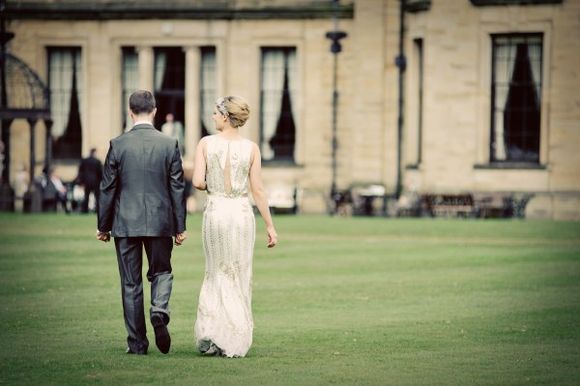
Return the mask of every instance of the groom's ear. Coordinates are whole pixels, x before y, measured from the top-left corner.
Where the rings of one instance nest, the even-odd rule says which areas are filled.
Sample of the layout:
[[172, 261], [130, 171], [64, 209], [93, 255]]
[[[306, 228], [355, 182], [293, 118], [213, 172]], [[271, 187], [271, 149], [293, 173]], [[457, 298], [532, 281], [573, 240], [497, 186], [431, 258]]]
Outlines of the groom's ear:
[[153, 108], [155, 109], [152, 111], [152, 115], [154, 118], [157, 112], [157, 108]]

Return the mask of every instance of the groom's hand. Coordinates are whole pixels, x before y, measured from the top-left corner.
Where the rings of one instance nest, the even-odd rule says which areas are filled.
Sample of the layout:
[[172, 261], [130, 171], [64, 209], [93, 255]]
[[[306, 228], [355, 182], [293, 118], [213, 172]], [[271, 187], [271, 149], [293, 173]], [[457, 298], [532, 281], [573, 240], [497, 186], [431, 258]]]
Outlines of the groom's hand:
[[185, 240], [187, 237], [186, 231], [182, 232], [184, 233], [177, 233], [175, 237], [175, 245], [178, 246], [182, 245], [182, 244]]
[[97, 230], [96, 236], [97, 240], [99, 240], [105, 242], [109, 242], [110, 240], [110, 232], [102, 232]]

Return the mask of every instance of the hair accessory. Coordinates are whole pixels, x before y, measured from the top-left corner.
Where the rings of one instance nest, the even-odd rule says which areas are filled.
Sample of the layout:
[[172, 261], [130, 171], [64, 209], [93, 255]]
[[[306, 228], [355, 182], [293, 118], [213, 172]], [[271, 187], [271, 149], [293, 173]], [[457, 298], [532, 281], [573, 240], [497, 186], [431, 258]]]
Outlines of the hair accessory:
[[224, 97], [220, 98], [216, 101], [216, 106], [219, 112], [224, 116], [228, 117], [229, 114], [225, 105], [226, 98], [222, 98]]

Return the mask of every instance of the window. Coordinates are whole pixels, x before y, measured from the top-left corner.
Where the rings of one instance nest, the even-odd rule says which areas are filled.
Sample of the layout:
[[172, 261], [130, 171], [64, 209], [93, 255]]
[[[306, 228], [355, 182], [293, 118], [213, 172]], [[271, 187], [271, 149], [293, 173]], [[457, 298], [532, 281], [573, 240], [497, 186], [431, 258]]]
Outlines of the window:
[[405, 148], [403, 152], [407, 169], [417, 169], [422, 161], [423, 98], [423, 68], [424, 64], [423, 43], [423, 38], [413, 38], [408, 68], [408, 81], [405, 82], [405, 87], [408, 94], [408, 102], [405, 108], [405, 112], [407, 117], [405, 125], [406, 132], [404, 136]]
[[292, 47], [277, 47], [275, 48], [262, 48], [261, 63], [261, 71], [260, 102], [261, 106], [260, 127], [260, 144], [263, 161], [287, 161], [294, 162], [294, 152], [296, 131], [297, 87], [296, 49]]
[[121, 74], [122, 94], [121, 101], [122, 123], [123, 130], [126, 131], [132, 128], [132, 122], [128, 112], [128, 102], [131, 94], [138, 89], [139, 80], [138, 65], [138, 55], [134, 47], [122, 47], [122, 67]]
[[83, 93], [82, 84], [81, 48], [77, 47], [47, 47], [48, 59], [48, 84], [50, 92], [50, 105], [53, 122], [52, 131], [52, 140], [53, 158], [58, 159], [80, 159], [82, 154], [82, 128], [81, 117]]
[[212, 115], [217, 97], [216, 76], [216, 52], [215, 47], [201, 47], [201, 63], [200, 86], [200, 105], [201, 117], [201, 137], [216, 133], [215, 126], [212, 119]]
[[493, 50], [492, 55], [492, 112], [491, 145], [490, 150], [491, 162], [520, 162], [539, 163], [540, 138], [541, 89], [542, 85], [541, 73], [542, 69], [542, 35], [536, 34], [520, 34], [518, 35], [492, 35]]
[[430, 9], [431, 5], [431, 0], [407, 0], [405, 3], [405, 11], [410, 12], [415, 12], [426, 11]]

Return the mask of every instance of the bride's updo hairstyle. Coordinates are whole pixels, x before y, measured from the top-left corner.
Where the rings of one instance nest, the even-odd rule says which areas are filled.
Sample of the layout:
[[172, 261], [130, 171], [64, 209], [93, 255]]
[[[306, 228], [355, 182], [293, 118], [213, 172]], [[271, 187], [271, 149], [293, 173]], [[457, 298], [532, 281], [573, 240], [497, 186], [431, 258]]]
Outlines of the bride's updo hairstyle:
[[228, 96], [220, 98], [216, 101], [216, 107], [220, 113], [228, 118], [232, 127], [237, 128], [243, 126], [249, 118], [250, 111], [247, 102], [243, 98], [236, 96]]

